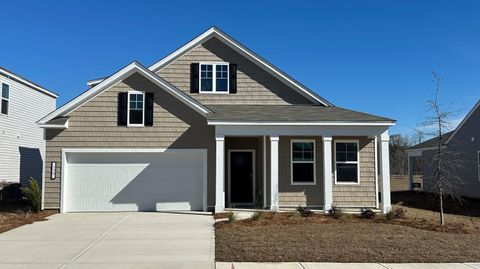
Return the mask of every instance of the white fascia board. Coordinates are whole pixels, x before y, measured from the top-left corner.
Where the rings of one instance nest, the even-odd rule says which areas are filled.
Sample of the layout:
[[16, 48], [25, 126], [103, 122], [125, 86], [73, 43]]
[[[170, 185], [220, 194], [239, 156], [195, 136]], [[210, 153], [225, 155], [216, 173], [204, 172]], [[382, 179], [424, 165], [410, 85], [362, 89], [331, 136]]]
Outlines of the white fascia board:
[[7, 76], [16, 80], [17, 80], [31, 88], [35, 89], [41, 92], [54, 98], [58, 98], [58, 95], [44, 88], [34, 84], [17, 75], [6, 70], [2, 68], [0, 68], [0, 72], [5, 74]]
[[214, 27], [213, 27], [208, 30], [183, 46], [148, 68], [152, 71], [156, 72], [170, 63], [177, 58], [200, 44], [213, 37], [216, 37], [222, 41], [227, 45], [245, 57], [253, 62], [273, 76], [290, 86], [305, 97], [317, 103], [327, 106], [333, 106], [333, 105], [302, 85], [286, 74], [238, 42], [220, 30]]
[[39, 124], [37, 125], [41, 128], [48, 129], [68, 129], [68, 122], [65, 123], [67, 124], [62, 125], [46, 124]]
[[208, 125], [214, 125], [247, 126], [392, 126], [396, 124], [392, 122], [326, 122], [328, 121], [320, 122], [239, 122], [217, 121], [208, 121]]
[[101, 79], [96, 79], [87, 81], [87, 86], [92, 87], [100, 83], [107, 78], [99, 78]]
[[479, 100], [466, 116], [461, 122], [455, 129], [454, 133], [444, 142], [444, 144], [448, 144], [468, 120], [477, 109], [479, 108], [480, 104], [480, 100]]
[[90, 89], [70, 101], [63, 106], [41, 119], [38, 123], [41, 125], [59, 116], [65, 116], [111, 87], [117, 83], [122, 79], [128, 77], [134, 73], [138, 72], [139, 73], [159, 86], [165, 89], [174, 96], [198, 112], [204, 115], [210, 111], [198, 103], [186, 97], [181, 93], [163, 81], [156, 75], [136, 62], [133, 62]]

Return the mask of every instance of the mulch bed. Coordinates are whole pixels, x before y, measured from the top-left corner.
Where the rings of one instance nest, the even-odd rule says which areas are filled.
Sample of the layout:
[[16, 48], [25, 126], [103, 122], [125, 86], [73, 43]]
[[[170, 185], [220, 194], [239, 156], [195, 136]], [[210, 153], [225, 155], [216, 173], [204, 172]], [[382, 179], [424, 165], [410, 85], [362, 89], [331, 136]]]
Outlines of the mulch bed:
[[25, 203], [8, 203], [0, 202], [0, 233], [2, 233], [15, 228], [38, 221], [44, 221], [47, 217], [52, 215], [58, 213], [58, 210], [47, 210], [41, 211], [37, 213], [33, 213]]
[[480, 231], [473, 222], [448, 223], [445, 227], [425, 219], [408, 218], [388, 221], [384, 217], [379, 215], [374, 219], [362, 219], [355, 215], [348, 215], [343, 219], [338, 220], [328, 216], [319, 214], [311, 217], [302, 217], [295, 213], [263, 213], [258, 220], [248, 220], [229, 222], [220, 222], [215, 225], [216, 243], [216, 260], [232, 262], [286, 262], [290, 261], [301, 262], [472, 262], [480, 260]]

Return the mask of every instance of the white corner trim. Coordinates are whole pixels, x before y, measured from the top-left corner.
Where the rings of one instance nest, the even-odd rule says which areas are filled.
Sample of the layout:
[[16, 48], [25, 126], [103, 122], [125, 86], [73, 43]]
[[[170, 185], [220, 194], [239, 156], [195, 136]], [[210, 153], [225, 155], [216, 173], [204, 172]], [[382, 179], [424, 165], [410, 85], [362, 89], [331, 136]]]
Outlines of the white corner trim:
[[34, 84], [31, 82], [9, 71], [2, 68], [0, 68], [0, 74], [3, 73], [4, 73], [4, 75], [11, 79], [12, 78], [16, 80], [29, 87], [41, 92], [54, 98], [58, 98], [58, 95], [44, 88]]
[[61, 115], [67, 115], [85, 103], [91, 100], [114, 85], [121, 80], [135, 73], [139, 73], [140, 74], [168, 92], [193, 109], [203, 115], [207, 114], [210, 111], [205, 107], [193, 99], [188, 97], [177, 89], [163, 81], [163, 80], [146, 68], [136, 62], [133, 62], [128, 65], [90, 89], [70, 101], [63, 106], [41, 119], [38, 123], [43, 124]]
[[477, 109], [479, 108], [480, 104], [480, 99], [469, 112], [461, 122], [455, 129], [453, 133], [444, 143], [444, 144], [448, 144], [468, 120]]
[[151, 71], [155, 72], [161, 69], [179, 57], [197, 46], [213, 37], [217, 38], [230, 47], [275, 77], [293, 88], [305, 97], [317, 103], [327, 106], [333, 106], [332, 104], [320, 97], [312, 91], [299, 83], [282, 71], [265, 60], [219, 29], [214, 26], [203, 33], [161, 60], [149, 67]]
[[299, 121], [295, 122], [284, 122], [278, 121], [280, 122], [248, 121], [222, 121], [210, 120], [206, 123], [209, 125], [227, 125], [236, 126], [236, 125], [255, 126], [261, 125], [268, 126], [300, 126], [304, 125], [309, 126], [392, 126], [396, 124], [392, 122], [356, 122], [326, 121], [304, 122]]

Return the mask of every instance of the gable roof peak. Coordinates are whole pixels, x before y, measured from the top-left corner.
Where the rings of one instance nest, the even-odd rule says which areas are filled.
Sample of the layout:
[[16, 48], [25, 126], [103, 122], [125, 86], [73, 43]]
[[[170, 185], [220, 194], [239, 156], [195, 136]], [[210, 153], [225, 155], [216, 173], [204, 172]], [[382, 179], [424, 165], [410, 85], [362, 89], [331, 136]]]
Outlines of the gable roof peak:
[[326, 106], [334, 106], [334, 105], [318, 95], [313, 91], [302, 84], [272, 64], [257, 54], [252, 51], [217, 27], [213, 26], [207, 30], [182, 46], [159, 61], [149, 67], [150, 71], [156, 72], [160, 70], [199, 45], [209, 40], [213, 37], [215, 37], [241, 55], [245, 57], [258, 66], [293, 89], [306, 98], [317, 104], [320, 104]]

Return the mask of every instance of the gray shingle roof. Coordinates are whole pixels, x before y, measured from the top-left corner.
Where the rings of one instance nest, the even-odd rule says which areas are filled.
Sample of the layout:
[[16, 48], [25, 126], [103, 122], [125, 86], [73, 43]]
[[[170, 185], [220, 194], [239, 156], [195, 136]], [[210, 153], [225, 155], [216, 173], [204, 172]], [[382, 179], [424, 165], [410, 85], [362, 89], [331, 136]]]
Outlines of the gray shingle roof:
[[209, 105], [208, 108], [214, 113], [207, 113], [207, 121], [223, 121], [246, 122], [256, 121], [273, 122], [361, 122], [396, 122], [394, 120], [387, 118], [354, 111], [338, 107], [328, 107], [313, 105]]
[[[428, 148], [437, 146], [438, 141], [439, 137], [435, 137], [433, 138], [428, 140], [413, 146], [408, 149], [415, 149]], [[444, 144], [454, 132], [452, 131], [442, 135], [441, 145], [442, 144]]]

